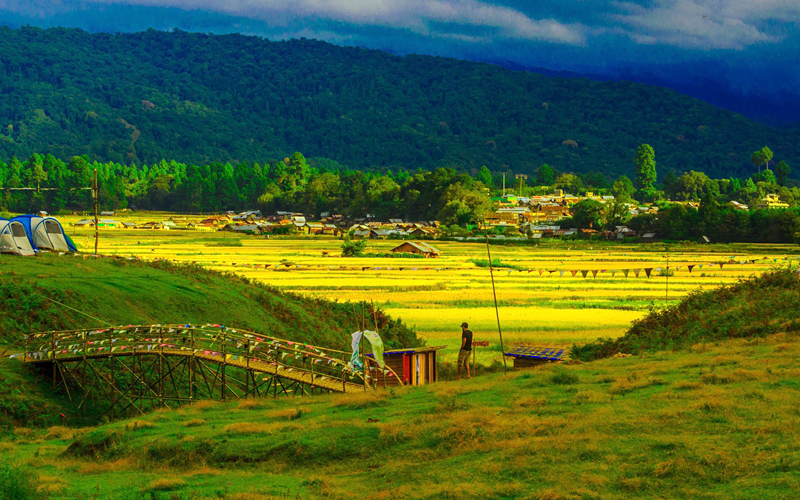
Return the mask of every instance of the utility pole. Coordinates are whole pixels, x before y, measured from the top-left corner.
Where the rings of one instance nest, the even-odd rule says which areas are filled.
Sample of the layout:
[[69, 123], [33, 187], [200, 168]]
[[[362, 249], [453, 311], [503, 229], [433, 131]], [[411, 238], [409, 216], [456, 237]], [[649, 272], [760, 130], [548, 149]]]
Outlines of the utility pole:
[[99, 235], [98, 204], [98, 185], [97, 170], [95, 167], [94, 172], [94, 196], [95, 228], [95, 258], [97, 258], [98, 252]]
[[[501, 346], [501, 352], [503, 360], [504, 370], [504, 374], [507, 374], [507, 363], [505, 353], [499, 316], [499, 312], [496, 294], [496, 290], [493, 275], [493, 267], [488, 235], [488, 228], [486, 231], [486, 244], [489, 263], [490, 272], [492, 287], [497, 323], [499, 338]], [[484, 219], [484, 227], [486, 227], [485, 218]]]
[[516, 174], [515, 177], [520, 180], [519, 181], [520, 185], [519, 190], [519, 195], [521, 198], [522, 194], [522, 187], [523, 179], [527, 179], [527, 175], [525, 174]]
[[505, 195], [505, 189], [506, 191], [505, 182], [505, 173], [503, 173], [503, 190], [502, 192], [504, 197]]

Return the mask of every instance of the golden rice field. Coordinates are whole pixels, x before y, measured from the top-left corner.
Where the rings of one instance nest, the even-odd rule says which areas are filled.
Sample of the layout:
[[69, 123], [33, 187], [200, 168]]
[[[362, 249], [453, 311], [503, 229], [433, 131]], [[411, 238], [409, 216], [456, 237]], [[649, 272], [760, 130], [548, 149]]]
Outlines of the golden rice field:
[[[369, 300], [414, 327], [429, 345], [448, 345], [443, 354], [446, 360], [454, 357], [460, 340], [460, 323], [467, 320], [477, 339], [492, 340], [492, 348], [478, 352], [480, 361], [499, 360], [497, 324], [489, 268], [476, 266], [473, 260], [487, 260], [485, 243], [430, 242], [443, 253], [439, 259], [370, 257], [340, 258], [341, 240], [330, 237], [269, 237], [180, 230], [128, 230], [100, 228], [99, 253], [198, 263], [213, 269], [234, 272], [292, 292], [343, 301]], [[676, 244], [667, 249], [663, 243], [639, 244], [600, 243], [544, 240], [537, 246], [491, 245], [492, 257], [507, 266], [494, 271], [500, 323], [505, 342], [560, 346], [623, 334], [631, 323], [650, 310], [674, 302], [694, 290], [723, 285], [798, 259], [800, 248], [796, 245], [729, 244], [725, 245]], [[94, 229], [76, 229], [70, 226], [78, 217], [61, 217], [65, 229], [82, 249], [92, 252]], [[369, 242], [367, 253], [387, 253], [399, 242], [379, 240]], [[116, 220], [163, 220], [165, 216], [141, 215]], [[667, 257], [671, 276], [666, 277]]]

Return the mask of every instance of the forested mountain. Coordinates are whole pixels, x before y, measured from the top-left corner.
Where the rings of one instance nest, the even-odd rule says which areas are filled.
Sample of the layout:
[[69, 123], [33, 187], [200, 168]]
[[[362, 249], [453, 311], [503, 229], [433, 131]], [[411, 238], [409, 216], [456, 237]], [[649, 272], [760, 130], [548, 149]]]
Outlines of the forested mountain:
[[638, 84], [552, 77], [503, 69], [492, 65], [426, 56], [397, 57], [379, 51], [340, 47], [307, 39], [273, 43], [257, 37], [152, 31], [132, 34], [93, 34], [69, 29], [0, 28], [0, 158], [27, 158], [35, 152], [66, 159], [85, 153], [92, 160], [132, 164], [153, 163], [166, 159], [198, 164], [281, 159], [298, 150], [310, 157], [327, 157], [356, 168], [432, 169], [443, 166], [474, 173], [484, 164], [494, 171], [535, 172], [544, 162], [561, 171], [602, 172], [611, 177], [633, 173], [632, 159], [640, 143], [652, 144], [660, 171], [702, 170], [712, 177], [747, 176], [755, 169], [749, 160], [751, 152], [769, 144], [777, 161], [784, 159], [795, 164], [800, 156], [797, 129], [774, 129], [666, 89]]

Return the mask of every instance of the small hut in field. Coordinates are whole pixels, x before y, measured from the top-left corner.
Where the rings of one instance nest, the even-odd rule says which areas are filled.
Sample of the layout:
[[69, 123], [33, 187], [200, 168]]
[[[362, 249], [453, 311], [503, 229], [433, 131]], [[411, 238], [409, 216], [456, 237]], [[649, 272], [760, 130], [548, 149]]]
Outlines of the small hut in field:
[[[437, 351], [446, 346], [437, 346], [435, 347], [425, 347], [401, 349], [384, 351], [384, 360], [387, 366], [392, 369], [403, 382], [403, 384], [417, 386], [432, 383], [438, 380]], [[375, 379], [378, 388], [395, 386], [399, 385], [398, 379], [390, 374], [384, 374], [378, 369], [371, 372]], [[374, 357], [369, 353], [367, 357]], [[371, 367], [375, 368], [374, 361]]]
[[409, 241], [410, 242], [405, 242], [392, 249], [392, 253], [406, 253], [419, 254], [428, 257], [438, 257], [441, 253], [439, 250], [423, 242]]

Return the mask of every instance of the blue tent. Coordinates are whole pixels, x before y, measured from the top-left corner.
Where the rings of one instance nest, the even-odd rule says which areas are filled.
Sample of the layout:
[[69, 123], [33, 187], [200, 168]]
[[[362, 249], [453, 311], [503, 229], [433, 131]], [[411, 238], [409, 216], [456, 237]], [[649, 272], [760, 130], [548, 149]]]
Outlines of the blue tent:
[[64, 233], [63, 228], [58, 220], [52, 217], [43, 217], [32, 215], [23, 215], [15, 217], [10, 220], [19, 222], [24, 226], [29, 240], [34, 250], [38, 250], [43, 249], [57, 251], [67, 251], [76, 252], [78, 251], [71, 239]]
[[0, 253], [7, 253], [26, 256], [35, 255], [36, 251], [33, 247], [29, 239], [25, 228], [19, 221], [10, 221], [0, 217]]

